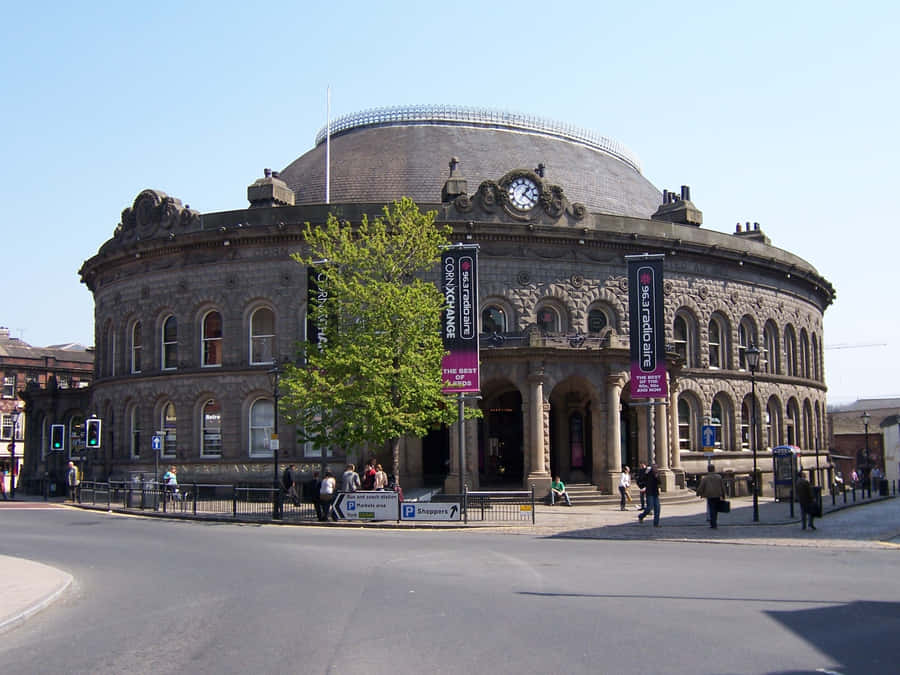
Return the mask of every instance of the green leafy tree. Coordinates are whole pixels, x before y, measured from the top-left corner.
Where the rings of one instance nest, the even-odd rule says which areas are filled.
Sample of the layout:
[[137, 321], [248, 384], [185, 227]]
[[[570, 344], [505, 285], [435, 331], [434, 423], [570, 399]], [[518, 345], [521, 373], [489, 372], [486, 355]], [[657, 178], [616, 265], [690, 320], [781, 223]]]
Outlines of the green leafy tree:
[[347, 450], [366, 447], [382, 448], [390, 440], [392, 451], [392, 473], [399, 475], [399, 444], [403, 436], [424, 436], [435, 424], [452, 422], [456, 412], [442, 393], [441, 366], [444, 350], [439, 330], [443, 299], [436, 285], [422, 277], [437, 264], [441, 250], [448, 242], [449, 229], [434, 225], [435, 212], [423, 214], [413, 201], [404, 197], [371, 221], [365, 216], [357, 226], [330, 215], [324, 227], [306, 226], [303, 234], [307, 247], [306, 255], [294, 254], [294, 259], [303, 266], [315, 266], [324, 274], [327, 299], [320, 303], [310, 303], [308, 311], [316, 325], [325, 330], [326, 344], [303, 346], [305, 366], [288, 366], [284, 375], [282, 393], [286, 418], [297, 425], [303, 439], [317, 447]]

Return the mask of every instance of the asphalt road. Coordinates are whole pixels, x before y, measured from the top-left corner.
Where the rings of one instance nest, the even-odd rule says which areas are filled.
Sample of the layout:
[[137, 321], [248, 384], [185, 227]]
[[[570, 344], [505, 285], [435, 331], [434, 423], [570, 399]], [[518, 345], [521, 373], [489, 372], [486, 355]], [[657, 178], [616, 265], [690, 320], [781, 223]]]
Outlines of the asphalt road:
[[380, 530], [357, 528], [302, 528], [170, 521], [57, 509], [3, 512], [1, 552], [46, 563], [71, 574], [76, 581], [60, 601], [0, 638], [0, 668], [5, 675], [24, 673], [487, 673], [896, 673], [900, 661], [900, 587], [897, 549], [743, 545], [738, 541], [703, 543], [657, 540], [605, 540], [483, 531]]

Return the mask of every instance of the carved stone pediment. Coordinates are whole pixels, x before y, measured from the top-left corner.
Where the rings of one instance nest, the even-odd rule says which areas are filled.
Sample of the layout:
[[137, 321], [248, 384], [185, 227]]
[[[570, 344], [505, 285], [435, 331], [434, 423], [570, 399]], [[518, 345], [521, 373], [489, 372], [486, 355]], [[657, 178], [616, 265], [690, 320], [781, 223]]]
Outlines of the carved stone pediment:
[[[556, 224], [558, 220], [566, 215], [570, 221], [582, 221], [588, 213], [584, 204], [568, 202], [562, 187], [549, 183], [533, 171], [518, 169], [509, 172], [497, 181], [491, 180], [482, 181], [474, 195], [462, 194], [451, 201], [453, 209], [461, 216], [469, 217], [483, 215], [489, 217], [499, 217], [526, 223], [546, 222]], [[516, 187], [527, 192], [525, 197], [516, 194]]]
[[114, 239], [120, 242], [126, 242], [166, 236], [179, 230], [199, 229], [200, 213], [182, 204], [181, 200], [169, 196], [158, 190], [147, 189], [139, 193], [132, 206], [122, 211], [121, 220], [114, 232]]

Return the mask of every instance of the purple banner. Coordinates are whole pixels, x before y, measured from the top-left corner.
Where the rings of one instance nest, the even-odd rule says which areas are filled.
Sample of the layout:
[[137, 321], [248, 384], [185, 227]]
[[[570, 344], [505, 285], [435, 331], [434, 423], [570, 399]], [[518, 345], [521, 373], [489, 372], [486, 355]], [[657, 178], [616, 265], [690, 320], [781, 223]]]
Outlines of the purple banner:
[[630, 329], [631, 393], [633, 398], [667, 398], [663, 288], [663, 256], [627, 256]]
[[440, 258], [441, 290], [446, 304], [442, 317], [441, 326], [444, 348], [450, 352], [445, 355], [442, 364], [443, 393], [478, 393], [480, 389], [479, 368], [479, 311], [477, 289], [477, 246], [461, 246], [447, 249]]

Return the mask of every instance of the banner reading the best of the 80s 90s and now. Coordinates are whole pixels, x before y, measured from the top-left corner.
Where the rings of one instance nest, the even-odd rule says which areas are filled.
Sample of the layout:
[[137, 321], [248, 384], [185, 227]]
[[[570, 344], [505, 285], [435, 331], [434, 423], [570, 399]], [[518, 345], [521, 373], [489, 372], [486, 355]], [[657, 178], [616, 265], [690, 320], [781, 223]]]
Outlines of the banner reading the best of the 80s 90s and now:
[[639, 256], [627, 256], [630, 330], [631, 392], [633, 398], [667, 398], [663, 300], [663, 256], [643, 255]]
[[445, 308], [442, 315], [441, 328], [444, 348], [450, 352], [444, 356], [442, 363], [443, 393], [476, 393], [480, 391], [479, 367], [479, 307], [477, 289], [477, 246], [456, 246], [443, 251], [440, 260], [441, 291], [445, 301]]

